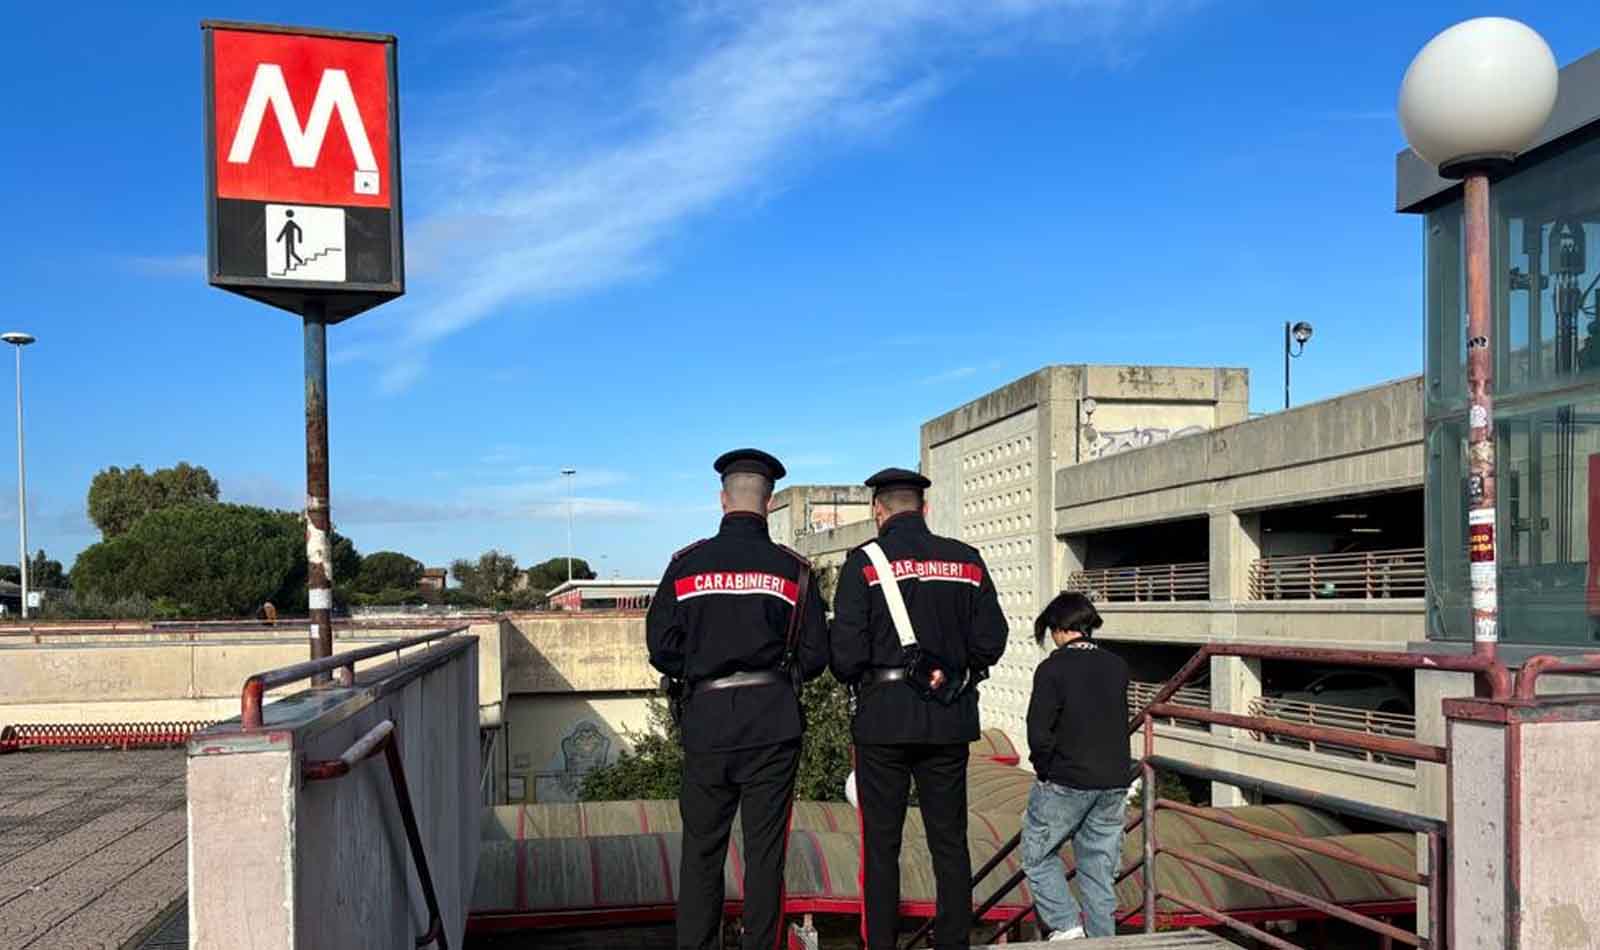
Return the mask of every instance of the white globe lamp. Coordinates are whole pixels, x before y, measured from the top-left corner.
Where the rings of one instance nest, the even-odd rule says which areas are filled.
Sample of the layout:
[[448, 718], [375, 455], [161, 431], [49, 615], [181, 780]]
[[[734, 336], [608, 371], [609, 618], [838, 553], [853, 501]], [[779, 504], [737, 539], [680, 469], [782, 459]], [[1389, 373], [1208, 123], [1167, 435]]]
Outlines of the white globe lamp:
[[1443, 31], [1426, 44], [1410, 64], [1400, 87], [1397, 115], [1410, 147], [1447, 177], [1462, 177], [1462, 173], [1476, 166], [1505, 164], [1529, 146], [1551, 115], [1557, 96], [1558, 69], [1550, 48], [1539, 34], [1521, 22], [1501, 17], [1483, 17], [1464, 21]]

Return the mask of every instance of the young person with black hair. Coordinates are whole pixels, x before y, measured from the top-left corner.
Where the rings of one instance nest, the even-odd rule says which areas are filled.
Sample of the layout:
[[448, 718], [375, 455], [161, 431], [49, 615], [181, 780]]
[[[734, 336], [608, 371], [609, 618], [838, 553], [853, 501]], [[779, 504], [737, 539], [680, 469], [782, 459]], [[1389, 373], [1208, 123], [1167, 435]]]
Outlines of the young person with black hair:
[[[1087, 596], [1063, 591], [1035, 620], [1035, 641], [1043, 648], [1047, 637], [1056, 647], [1037, 667], [1026, 721], [1031, 761], [1037, 777], [1029, 795], [1022, 831], [1022, 861], [1042, 925], [1048, 929], [1050, 942], [1113, 935], [1116, 898], [1112, 883], [1120, 863], [1126, 790], [1132, 775], [1127, 731], [1129, 668], [1119, 656], [1092, 643], [1092, 635], [1104, 623]], [[1069, 888], [1057, 851], [1072, 842], [1082, 905]]]

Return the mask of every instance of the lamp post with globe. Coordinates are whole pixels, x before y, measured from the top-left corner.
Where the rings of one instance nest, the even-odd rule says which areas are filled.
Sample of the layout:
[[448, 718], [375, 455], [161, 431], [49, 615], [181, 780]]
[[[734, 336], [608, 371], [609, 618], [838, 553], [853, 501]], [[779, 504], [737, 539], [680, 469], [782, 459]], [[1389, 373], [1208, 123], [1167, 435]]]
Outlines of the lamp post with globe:
[[1456, 24], [1430, 40], [1411, 62], [1400, 87], [1398, 117], [1409, 146], [1444, 177], [1463, 180], [1463, 222], [1466, 235], [1468, 433], [1468, 552], [1475, 654], [1493, 657], [1498, 640], [1497, 562], [1495, 544], [1495, 464], [1492, 341], [1490, 177], [1504, 174], [1544, 127], [1555, 106], [1559, 71], [1550, 48], [1537, 32], [1516, 20], [1485, 16]]

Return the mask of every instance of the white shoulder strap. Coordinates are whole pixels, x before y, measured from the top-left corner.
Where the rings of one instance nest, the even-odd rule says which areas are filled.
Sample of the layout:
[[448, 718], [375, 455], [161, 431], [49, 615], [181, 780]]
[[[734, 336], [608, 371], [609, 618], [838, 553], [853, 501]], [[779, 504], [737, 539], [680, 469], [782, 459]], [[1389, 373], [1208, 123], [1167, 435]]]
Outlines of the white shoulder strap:
[[885, 554], [877, 542], [869, 542], [863, 549], [876, 570], [883, 593], [900, 642], [902, 646], [912, 646], [918, 642], [893, 570]]

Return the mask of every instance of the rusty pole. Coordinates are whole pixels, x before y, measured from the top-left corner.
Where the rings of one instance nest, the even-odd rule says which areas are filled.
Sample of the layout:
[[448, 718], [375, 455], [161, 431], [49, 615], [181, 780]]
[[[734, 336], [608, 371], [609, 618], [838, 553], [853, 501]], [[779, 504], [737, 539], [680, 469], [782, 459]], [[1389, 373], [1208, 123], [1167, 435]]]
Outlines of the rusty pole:
[[1143, 723], [1143, 756], [1140, 763], [1142, 777], [1143, 871], [1143, 933], [1156, 933], [1156, 909], [1157, 883], [1155, 861], [1157, 845], [1156, 830], [1157, 774], [1150, 761], [1154, 753], [1153, 719], [1146, 713]]
[[[332, 656], [332, 559], [327, 391], [326, 308], [320, 299], [307, 300], [304, 313], [304, 349], [307, 491], [305, 512], [310, 655], [313, 660]], [[331, 676], [324, 671], [313, 678], [314, 685], [326, 684]]]
[[1468, 549], [1474, 653], [1491, 659], [1496, 655], [1498, 636], [1497, 563], [1494, 532], [1496, 511], [1492, 341], [1489, 179], [1484, 169], [1472, 170], [1464, 179], [1464, 210], [1467, 250], [1467, 365], [1469, 416], [1468, 453]]

